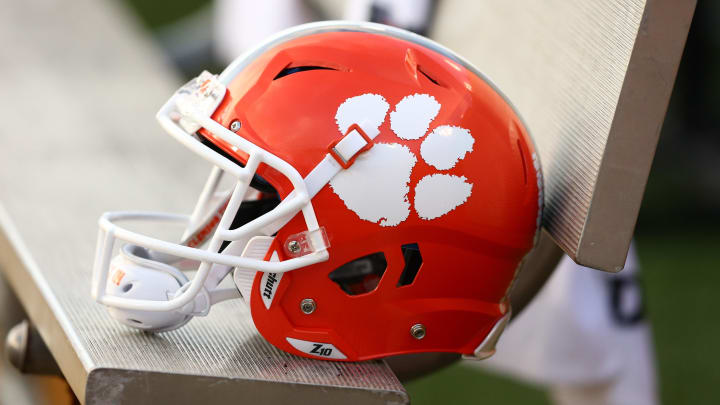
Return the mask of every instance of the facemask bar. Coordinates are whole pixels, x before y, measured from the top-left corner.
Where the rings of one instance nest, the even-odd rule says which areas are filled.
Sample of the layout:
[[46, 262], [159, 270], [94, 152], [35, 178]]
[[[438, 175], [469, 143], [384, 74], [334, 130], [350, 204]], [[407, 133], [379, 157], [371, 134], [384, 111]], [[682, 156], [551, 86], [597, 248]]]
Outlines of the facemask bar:
[[[214, 264], [266, 272], [281, 273], [305, 267], [328, 259], [327, 246], [316, 246], [316, 250], [305, 255], [278, 262], [273, 262], [218, 253], [223, 241], [246, 240], [249, 236], [274, 233], [298, 212], [302, 212], [309, 233], [320, 231], [305, 182], [296, 169], [283, 160], [237, 135], [210, 118], [217, 104], [209, 110], [187, 101], [188, 94], [181, 89], [161, 108], [156, 117], [165, 130], [187, 147], [216, 166], [209, 181], [219, 181], [219, 174], [216, 170], [223, 171], [238, 179], [227, 206], [206, 250], [164, 241], [128, 230], [117, 225], [117, 221], [153, 221], [182, 223], [186, 228], [191, 225], [191, 216], [161, 213], [121, 212], [106, 213], [99, 220], [100, 229], [94, 265], [92, 295], [99, 302], [105, 305], [123, 309], [154, 311], [169, 311], [178, 310], [191, 302], [203, 289]], [[106, 295], [105, 291], [113, 248], [116, 239], [138, 245], [155, 251], [185, 259], [195, 260], [201, 263], [195, 275], [186, 288], [178, 295], [166, 301], [138, 300]], [[229, 229], [252, 179], [260, 163], [264, 163], [286, 176], [295, 189], [271, 211], [236, 229]], [[244, 168], [202, 145], [187, 128], [194, 125], [204, 128], [216, 136], [249, 156]], [[223, 96], [226, 89], [216, 80], [211, 86], [221, 86]], [[214, 189], [215, 185], [206, 185], [204, 192]], [[198, 201], [203, 204], [208, 201]]]
[[212, 218], [223, 213], [227, 205], [232, 194], [232, 190], [225, 190], [218, 192], [218, 189], [223, 176], [223, 171], [214, 165], [194, 209], [190, 216], [189, 223], [181, 239], [183, 245], [196, 246], [201, 244], [201, 237], [197, 234], [207, 228], [207, 224], [211, 222]]

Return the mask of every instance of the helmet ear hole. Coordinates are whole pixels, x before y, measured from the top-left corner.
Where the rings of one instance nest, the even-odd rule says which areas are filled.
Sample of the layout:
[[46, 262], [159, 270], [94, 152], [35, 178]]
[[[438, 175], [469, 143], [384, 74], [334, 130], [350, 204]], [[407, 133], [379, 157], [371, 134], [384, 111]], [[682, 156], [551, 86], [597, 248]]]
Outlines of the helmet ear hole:
[[413, 283], [421, 267], [423, 262], [418, 243], [404, 244], [401, 247], [405, 264], [397, 285], [399, 287], [409, 285]]
[[342, 265], [329, 274], [329, 278], [334, 282], [339, 285], [342, 290], [349, 295], [358, 295], [372, 292], [376, 289], [380, 282], [387, 267], [387, 261], [383, 252], [377, 252], [356, 259]]
[[143, 324], [143, 322], [136, 319], [128, 318], [127, 321], [134, 324], [141, 325]]
[[124, 285], [123, 285], [121, 289], [123, 293], [126, 293], [130, 291], [133, 287], [134, 286], [133, 283], [128, 283]]

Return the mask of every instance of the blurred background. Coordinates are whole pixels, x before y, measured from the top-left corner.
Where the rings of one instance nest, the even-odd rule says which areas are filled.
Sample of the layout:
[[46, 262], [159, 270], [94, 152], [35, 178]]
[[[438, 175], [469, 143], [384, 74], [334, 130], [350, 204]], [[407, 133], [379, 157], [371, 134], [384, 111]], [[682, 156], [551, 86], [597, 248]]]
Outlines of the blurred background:
[[[720, 347], [720, 324], [715, 313], [717, 288], [720, 284], [720, 260], [717, 255], [720, 245], [720, 79], [720, 2], [699, 0], [647, 187], [636, 230], [637, 248], [641, 267], [647, 315], [651, 321], [657, 359], [660, 397], [664, 404], [701, 403], [720, 403]], [[192, 0], [115, 0], [135, 18], [136, 27], [152, 40], [185, 78], [193, 77], [203, 69], [218, 73], [239, 50], [292, 23], [341, 17], [346, 11], [344, 1], [307, 1], [300, 10], [267, 10], [277, 20], [263, 27], [245, 26], [239, 20], [237, 30], [230, 32], [218, 22], [223, 9], [232, 6], [230, 1]], [[414, 404], [458, 403], [521, 404], [550, 404], [547, 394], [542, 388], [461, 364], [457, 364], [406, 385]], [[432, 23], [416, 28], [432, 37]], [[255, 2], [258, 7], [264, 7], [265, 2]]]

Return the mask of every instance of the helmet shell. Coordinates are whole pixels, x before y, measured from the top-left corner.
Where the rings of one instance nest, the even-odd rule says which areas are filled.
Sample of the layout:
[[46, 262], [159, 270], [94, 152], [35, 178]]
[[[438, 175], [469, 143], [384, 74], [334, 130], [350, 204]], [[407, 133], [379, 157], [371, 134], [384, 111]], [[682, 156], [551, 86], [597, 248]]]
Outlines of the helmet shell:
[[[342, 360], [363, 360], [397, 354], [432, 351], [471, 354], [508, 310], [507, 294], [522, 259], [534, 244], [542, 206], [541, 177], [533, 144], [519, 116], [488, 81], [456, 60], [416, 42], [378, 33], [339, 31], [308, 34], [278, 44], [260, 55], [230, 81], [227, 94], [212, 118], [227, 127], [237, 119], [243, 124], [236, 134], [290, 163], [305, 177], [345, 133], [338, 119], [338, 108], [352, 98], [365, 95], [380, 96], [389, 106], [370, 150], [359, 155], [347, 172], [358, 173], [352, 204], [332, 182], [321, 189], [311, 200], [319, 223], [324, 228], [331, 245], [328, 261], [283, 274], [275, 288], [270, 307], [265, 306], [263, 273], [256, 274], [250, 299], [251, 314], [258, 331], [271, 343], [284, 350], [308, 357], [329, 357], [299, 349], [295, 341], [324, 343], [343, 353]], [[357, 209], [357, 204], [382, 205], [394, 173], [402, 164], [391, 156], [368, 163], [365, 159], [391, 147], [404, 149], [415, 157], [407, 183], [401, 185], [408, 214], [401, 221], [388, 217], [369, 219]], [[332, 272], [347, 263], [372, 254], [384, 255], [386, 267], [366, 291], [350, 294], [329, 276]], [[446, 131], [463, 130], [472, 137], [470, 150], [457, 154], [449, 169], [427, 157], [442, 154], [442, 136], [433, 135], [437, 142], [423, 146], [431, 133], [443, 125]], [[397, 122], [418, 122], [423, 129], [421, 109], [403, 111], [409, 96], [435, 100], [440, 108], [417, 139], [402, 139]], [[284, 245], [290, 237], [307, 229], [300, 214], [277, 233], [273, 249], [281, 261], [289, 257]], [[271, 183], [283, 198], [293, 191], [289, 181], [270, 167], [261, 164], [257, 173]], [[418, 246], [422, 263], [410, 283], [400, 283], [406, 264], [406, 246]], [[464, 201], [437, 217], [419, 211], [421, 203], [437, 206], [457, 203], [457, 186], [466, 191], [471, 188]], [[203, 135], [242, 163], [248, 158], [205, 131]], [[425, 336], [419, 339], [409, 332], [417, 324], [424, 326]], [[363, 167], [381, 167], [383, 175], [360, 173]], [[316, 304], [309, 315], [300, 306], [308, 298]], [[421, 191], [420, 182], [434, 183]]]

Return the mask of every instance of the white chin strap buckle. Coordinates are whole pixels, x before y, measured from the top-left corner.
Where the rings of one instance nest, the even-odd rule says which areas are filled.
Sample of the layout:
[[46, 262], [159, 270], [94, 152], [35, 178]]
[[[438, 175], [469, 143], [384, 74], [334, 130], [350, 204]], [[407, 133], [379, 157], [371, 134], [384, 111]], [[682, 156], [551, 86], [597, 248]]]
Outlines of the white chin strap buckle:
[[[188, 286], [188, 279], [182, 272], [171, 265], [150, 259], [151, 255], [146, 249], [135, 245], [125, 245], [111, 263], [109, 276], [106, 286], [106, 295], [125, 298], [158, 301], [167, 301], [179, 294]], [[135, 328], [148, 331], [165, 331], [177, 328], [185, 324], [195, 315], [205, 315], [209, 311], [210, 303], [209, 294], [204, 290], [196, 300], [177, 311], [164, 312], [124, 309], [113, 307], [108, 308], [109, 312], [114, 318], [122, 323]]]

